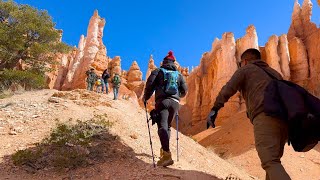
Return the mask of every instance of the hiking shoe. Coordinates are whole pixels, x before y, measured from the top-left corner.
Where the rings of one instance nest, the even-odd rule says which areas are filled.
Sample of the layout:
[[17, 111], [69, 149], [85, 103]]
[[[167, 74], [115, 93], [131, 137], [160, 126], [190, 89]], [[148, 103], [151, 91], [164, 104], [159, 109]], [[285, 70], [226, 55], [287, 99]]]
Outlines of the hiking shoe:
[[171, 152], [163, 151], [163, 155], [157, 163], [157, 166], [162, 166], [164, 167], [169, 166], [174, 164], [173, 160], [172, 159]]
[[160, 148], [160, 158], [162, 158], [163, 154], [163, 150], [164, 149]]

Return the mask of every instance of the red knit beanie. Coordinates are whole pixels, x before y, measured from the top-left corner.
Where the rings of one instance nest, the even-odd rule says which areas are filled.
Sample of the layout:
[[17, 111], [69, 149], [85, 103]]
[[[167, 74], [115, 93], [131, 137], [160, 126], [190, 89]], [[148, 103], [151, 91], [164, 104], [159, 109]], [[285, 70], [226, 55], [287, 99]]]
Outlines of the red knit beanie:
[[169, 59], [175, 61], [176, 59], [174, 56], [172, 51], [169, 51], [167, 57], [166, 55], [165, 59]]

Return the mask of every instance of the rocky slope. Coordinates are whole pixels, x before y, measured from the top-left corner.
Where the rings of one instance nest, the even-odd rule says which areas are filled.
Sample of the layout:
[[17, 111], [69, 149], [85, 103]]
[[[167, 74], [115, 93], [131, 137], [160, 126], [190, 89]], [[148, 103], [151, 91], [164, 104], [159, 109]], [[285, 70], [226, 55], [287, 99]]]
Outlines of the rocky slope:
[[[105, 95], [88, 92], [85, 90], [77, 90], [69, 92], [60, 92], [53, 90], [44, 90], [40, 91], [29, 92], [0, 100], [0, 128], [1, 132], [0, 145], [0, 176], [4, 179], [49, 179], [158, 179], [225, 179], [228, 175], [244, 179], [253, 179], [249, 175], [222, 159], [212, 152], [208, 151], [189, 137], [179, 134], [180, 139], [179, 144], [180, 156], [180, 160], [171, 167], [167, 168], [158, 167], [154, 169], [152, 166], [152, 160], [150, 154], [149, 140], [144, 110], [137, 106], [136, 101], [131, 99], [121, 99], [118, 101], [113, 101], [111, 95]], [[31, 148], [49, 134], [51, 128], [55, 127], [56, 123], [55, 119], [59, 119], [61, 122], [72, 121], [79, 119], [83, 121], [90, 118], [96, 114], [107, 114], [108, 121], [115, 123], [110, 129], [111, 134], [119, 136], [117, 150], [120, 154], [115, 158], [110, 157], [107, 162], [93, 163], [85, 168], [75, 169], [67, 169], [57, 172], [52, 169], [45, 169], [30, 173], [12, 164], [11, 155], [18, 150]], [[151, 131], [155, 153], [158, 156], [160, 145], [157, 135], [156, 127], [151, 127]], [[174, 160], [176, 160], [176, 143], [173, 136], [171, 146]], [[55, 98], [51, 98], [54, 93]]]

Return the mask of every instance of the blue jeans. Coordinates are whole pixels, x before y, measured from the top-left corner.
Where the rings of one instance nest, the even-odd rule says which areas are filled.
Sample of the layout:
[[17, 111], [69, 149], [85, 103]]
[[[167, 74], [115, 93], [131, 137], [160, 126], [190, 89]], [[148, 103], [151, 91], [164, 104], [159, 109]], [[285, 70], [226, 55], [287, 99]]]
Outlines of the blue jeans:
[[108, 86], [108, 81], [106, 80], [107, 81], [103, 81], [102, 92], [104, 92], [104, 88], [106, 88], [106, 93], [108, 94], [109, 93], [108, 89], [109, 85]]
[[113, 87], [114, 99], [114, 100], [118, 99], [119, 87]]
[[103, 90], [103, 85], [101, 84], [102, 85], [97, 85], [96, 88], [96, 92], [98, 93], [102, 93], [103, 92], [102, 88]]
[[104, 91], [104, 87], [105, 85], [103, 79], [101, 82], [101, 93], [105, 92]]
[[87, 83], [87, 90], [92, 91], [93, 91], [94, 83], [88, 82]]

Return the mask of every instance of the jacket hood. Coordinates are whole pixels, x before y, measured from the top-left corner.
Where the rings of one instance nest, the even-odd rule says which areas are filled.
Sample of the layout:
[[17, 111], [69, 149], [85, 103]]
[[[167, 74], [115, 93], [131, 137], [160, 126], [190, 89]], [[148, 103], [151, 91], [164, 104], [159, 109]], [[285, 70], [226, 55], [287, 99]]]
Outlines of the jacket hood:
[[175, 65], [173, 61], [165, 59], [163, 62], [162, 66], [160, 67], [168, 70], [170, 70], [177, 71], [177, 67]]
[[254, 64], [260, 67], [265, 68], [270, 66], [265, 62], [261, 60], [252, 60], [254, 61], [249, 61], [249, 64]]

